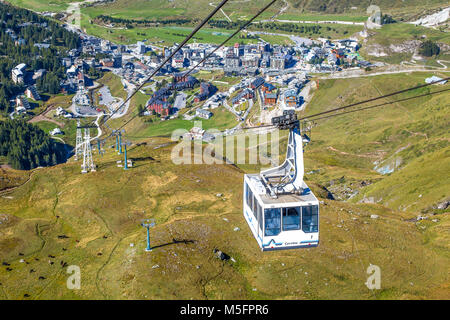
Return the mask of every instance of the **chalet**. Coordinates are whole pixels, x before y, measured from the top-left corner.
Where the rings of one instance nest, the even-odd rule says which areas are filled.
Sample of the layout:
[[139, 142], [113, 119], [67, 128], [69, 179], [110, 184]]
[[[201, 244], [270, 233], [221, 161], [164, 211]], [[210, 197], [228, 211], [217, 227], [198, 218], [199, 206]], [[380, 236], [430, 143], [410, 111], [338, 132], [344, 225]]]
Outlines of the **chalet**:
[[212, 113], [204, 109], [197, 109], [196, 112], [196, 116], [200, 118], [206, 119], [206, 120], [211, 118], [213, 115]]
[[270, 93], [275, 90], [278, 89], [273, 85], [272, 84], [265, 82], [267, 83], [265, 83], [261, 85], [261, 89], [263, 93]]
[[264, 101], [265, 105], [276, 105], [278, 96], [277, 97], [277, 93], [265, 93], [264, 97]]
[[189, 132], [190, 133], [186, 133], [183, 137], [184, 140], [202, 140], [204, 136], [206, 131], [203, 129], [197, 127], [193, 127]]
[[251, 83], [250, 88], [254, 90], [258, 88], [262, 85], [263, 85], [265, 81], [264, 80], [262, 77], [259, 77], [257, 78]]
[[246, 88], [240, 92], [237, 96], [232, 99], [232, 103], [234, 104], [232, 105], [241, 103], [241, 101], [246, 99], [247, 100], [252, 99], [256, 96], [255, 95], [254, 91], [248, 88]]
[[56, 135], [60, 135], [64, 133], [59, 129], [61, 128], [56, 128], [54, 129], [50, 132], [50, 135], [54, 136]]
[[303, 98], [297, 94], [297, 90], [293, 89], [289, 90], [287, 90], [284, 94], [285, 104], [287, 108], [298, 108], [302, 103]]
[[21, 108], [30, 109], [31, 107], [26, 97], [22, 95], [16, 97], [16, 108]]
[[12, 81], [16, 84], [20, 84], [24, 83], [26, 64], [22, 63], [18, 65], [12, 70]]
[[42, 99], [37, 91], [35, 86], [30, 86], [25, 90], [25, 94], [28, 99], [33, 99], [31, 100], [38, 101]]
[[40, 69], [36, 71], [35, 71], [33, 75], [32, 76], [32, 80], [35, 81], [43, 77], [46, 73], [47, 72], [46, 69]]
[[441, 78], [436, 76], [431, 76], [433, 77], [427, 78], [425, 79], [425, 83], [429, 84], [434, 83], [437, 85], [443, 85], [447, 83], [447, 80], [445, 80]]
[[205, 100], [212, 96], [216, 91], [217, 93], [217, 88], [211, 84], [210, 83], [203, 82], [200, 86], [200, 93], [194, 98], [195, 103], [197, 103]]
[[46, 49], [50, 48], [50, 44], [44, 43], [36, 43], [35, 42], [34, 47], [36, 47], [40, 49]]

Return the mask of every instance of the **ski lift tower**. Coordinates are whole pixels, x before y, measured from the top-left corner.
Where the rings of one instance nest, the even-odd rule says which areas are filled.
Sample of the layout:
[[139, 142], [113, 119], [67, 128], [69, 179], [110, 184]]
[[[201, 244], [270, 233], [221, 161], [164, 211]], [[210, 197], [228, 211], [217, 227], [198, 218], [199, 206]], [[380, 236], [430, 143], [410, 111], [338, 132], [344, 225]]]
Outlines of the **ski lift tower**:
[[285, 111], [282, 116], [272, 119], [272, 125], [281, 130], [289, 130], [289, 136], [286, 160], [281, 166], [263, 171], [259, 174], [247, 174], [244, 178], [244, 189], [243, 210], [244, 216], [258, 244], [263, 251], [286, 249], [292, 249], [319, 246], [319, 202], [304, 181], [304, 175], [303, 146], [310, 142], [310, 124], [306, 123], [300, 124], [295, 111]]
[[83, 143], [84, 145], [83, 137], [82, 128], [80, 124], [80, 120], [77, 120], [76, 142], [75, 155], [75, 161], [78, 161], [79, 158], [77, 158], [83, 154]]
[[90, 172], [88, 171], [94, 172], [96, 171], [96, 167], [93, 161], [92, 150], [90, 134], [90, 129], [93, 128], [97, 128], [97, 127], [87, 125], [89, 126], [79, 126], [78, 129], [84, 129], [83, 155], [82, 174]]
[[119, 130], [118, 132], [117, 130], [118, 142], [118, 153], [120, 156], [123, 152], [122, 143], [122, 134], [125, 133], [125, 130]]
[[128, 159], [127, 152], [127, 147], [131, 146], [133, 144], [129, 141], [124, 141], [126, 142], [122, 142], [122, 145], [124, 149], [124, 170], [126, 170], [130, 169], [128, 168], [133, 166], [132, 161]]
[[150, 234], [149, 229], [155, 226], [155, 220], [153, 219], [146, 219], [142, 220], [141, 226], [147, 229], [147, 246], [145, 250], [147, 252], [151, 252], [152, 250], [151, 246], [150, 245]]

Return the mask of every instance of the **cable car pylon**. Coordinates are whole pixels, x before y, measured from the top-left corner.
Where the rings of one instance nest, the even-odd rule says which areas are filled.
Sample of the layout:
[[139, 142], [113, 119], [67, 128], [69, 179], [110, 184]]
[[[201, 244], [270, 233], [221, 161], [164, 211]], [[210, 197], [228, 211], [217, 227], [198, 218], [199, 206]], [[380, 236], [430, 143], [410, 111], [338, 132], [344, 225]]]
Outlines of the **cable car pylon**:
[[124, 170], [128, 170], [129, 168], [133, 166], [132, 160], [128, 159], [127, 147], [132, 145], [133, 144], [129, 141], [127, 141], [122, 143], [124, 150]]
[[82, 129], [80, 124], [80, 120], [77, 120], [76, 142], [75, 155], [75, 161], [78, 161], [80, 155], [83, 154], [83, 145], [84, 145]]
[[84, 142], [83, 155], [82, 174], [90, 172], [88, 171], [94, 172], [96, 171], [96, 167], [93, 161], [92, 150], [92, 148], [90, 138], [90, 129], [91, 128], [88, 127], [84, 128]]
[[147, 246], [145, 250], [146, 252], [150, 252], [153, 250], [150, 245], [150, 234], [149, 229], [155, 226], [155, 220], [153, 219], [144, 219], [143, 221], [142, 219], [141, 226], [147, 229]]

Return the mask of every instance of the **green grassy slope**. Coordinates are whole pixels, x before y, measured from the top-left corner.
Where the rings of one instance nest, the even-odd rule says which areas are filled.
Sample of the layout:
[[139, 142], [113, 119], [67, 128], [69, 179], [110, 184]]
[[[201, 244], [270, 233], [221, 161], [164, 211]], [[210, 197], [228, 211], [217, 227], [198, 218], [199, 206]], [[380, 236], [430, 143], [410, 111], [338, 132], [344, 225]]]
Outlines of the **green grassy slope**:
[[[170, 160], [170, 146], [157, 149], [165, 140], [151, 140], [148, 145], [130, 149], [130, 157], [135, 159], [135, 168], [126, 172], [115, 164], [118, 156], [110, 150], [103, 158], [94, 157], [100, 168], [97, 173], [81, 175], [78, 162], [36, 171], [29, 183], [9, 194], [9, 198], [0, 198], [0, 216], [9, 218], [0, 227], [0, 261], [10, 263], [11, 272], [4, 265], [0, 269], [0, 298], [5, 299], [21, 299], [28, 293], [30, 299], [78, 298], [121, 299], [237, 299], [332, 299], [448, 298], [448, 275], [442, 272], [449, 262], [442, 250], [442, 229], [449, 225], [448, 216], [443, 216], [440, 222], [424, 227], [403, 220], [412, 214], [393, 211], [377, 205], [354, 204], [325, 200], [321, 213], [321, 245], [314, 249], [261, 253], [242, 216], [242, 172], [230, 166], [174, 166]], [[382, 271], [382, 291], [372, 292], [365, 287], [366, 269], [371, 264], [379, 265]], [[82, 274], [81, 290], [73, 291], [66, 288], [67, 272], [60, 262], [80, 266]], [[145, 253], [145, 230], [138, 224], [143, 217], [155, 217], [157, 225], [151, 232], [153, 253]], [[221, 262], [211, 253], [216, 247], [233, 256], [236, 262]], [[377, 220], [370, 219], [371, 214], [381, 215]]]
[[[450, 94], [446, 93], [403, 102], [384, 107], [341, 116], [318, 122], [318, 127], [313, 130], [313, 139], [308, 156], [309, 160], [320, 173], [314, 175], [325, 185], [344, 176], [342, 185], [348, 186], [364, 179], [368, 179], [375, 183], [362, 189], [355, 199], [360, 200], [364, 197], [373, 197], [378, 201], [392, 208], [414, 210], [426, 208], [448, 197], [449, 179], [448, 151], [450, 147], [448, 137], [448, 125], [450, 120], [448, 112], [448, 102]], [[421, 83], [432, 74], [426, 73], [415, 73], [411, 75], [390, 75], [355, 79], [322, 81], [319, 89], [310, 106], [308, 114], [329, 109], [389, 93], [398, 89], [411, 87]], [[390, 98], [394, 100], [406, 98], [419, 94], [445, 89], [449, 85], [427, 88]], [[395, 172], [385, 178], [373, 170], [375, 166], [397, 168]]]

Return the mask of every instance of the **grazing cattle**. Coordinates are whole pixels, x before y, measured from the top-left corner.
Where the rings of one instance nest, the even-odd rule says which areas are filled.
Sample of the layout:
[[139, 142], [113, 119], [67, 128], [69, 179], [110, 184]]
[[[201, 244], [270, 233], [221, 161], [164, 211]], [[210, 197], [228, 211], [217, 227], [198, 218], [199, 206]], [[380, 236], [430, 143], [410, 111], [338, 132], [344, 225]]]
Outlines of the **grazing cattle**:
[[14, 269], [8, 267], [8, 268], [5, 269], [9, 272], [13, 270]]
[[41, 276], [37, 279], [41, 280], [45, 280], [46, 278], [42, 276]]
[[63, 251], [67, 251], [67, 249], [66, 248], [62, 248]]
[[48, 255], [48, 257], [54, 259], [56, 257], [52, 255]]
[[2, 265], [5, 266], [10, 266], [10, 264], [6, 262], [3, 262]]
[[19, 256], [24, 256], [24, 254], [23, 253], [19, 253]]
[[25, 299], [26, 298], [31, 296], [28, 294], [24, 294]]
[[31, 268], [30, 273], [32, 273], [36, 272], [33, 268], [32, 270]]

